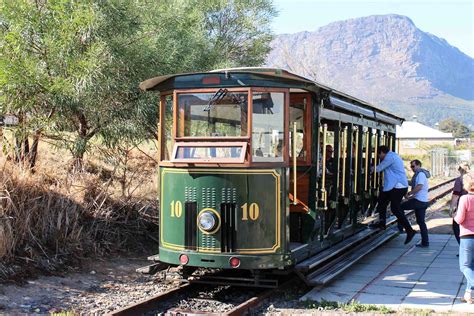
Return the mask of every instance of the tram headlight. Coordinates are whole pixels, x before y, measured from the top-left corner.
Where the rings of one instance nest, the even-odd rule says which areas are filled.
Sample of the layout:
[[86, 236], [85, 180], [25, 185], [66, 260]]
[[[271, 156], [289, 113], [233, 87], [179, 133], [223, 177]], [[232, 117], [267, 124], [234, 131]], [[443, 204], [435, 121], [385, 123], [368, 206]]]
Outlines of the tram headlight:
[[214, 230], [218, 223], [218, 219], [216, 217], [212, 212], [208, 211], [204, 211], [199, 215], [198, 220], [199, 227], [203, 230], [207, 232]]

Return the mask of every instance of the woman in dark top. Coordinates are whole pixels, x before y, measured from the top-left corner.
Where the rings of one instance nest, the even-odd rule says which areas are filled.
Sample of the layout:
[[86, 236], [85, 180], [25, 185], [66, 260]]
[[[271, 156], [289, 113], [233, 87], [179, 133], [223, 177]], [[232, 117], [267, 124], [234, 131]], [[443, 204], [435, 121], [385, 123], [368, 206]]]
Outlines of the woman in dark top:
[[[450, 214], [453, 218], [456, 214], [457, 209], [459, 202], [459, 198], [463, 195], [467, 194], [467, 191], [463, 187], [463, 179], [464, 175], [470, 171], [470, 167], [468, 163], [461, 163], [458, 168], [460, 175], [455, 181], [452, 195], [452, 199], [450, 205]], [[452, 227], [454, 235], [458, 243], [460, 243], [460, 228], [458, 223], [453, 219], [452, 223]]]

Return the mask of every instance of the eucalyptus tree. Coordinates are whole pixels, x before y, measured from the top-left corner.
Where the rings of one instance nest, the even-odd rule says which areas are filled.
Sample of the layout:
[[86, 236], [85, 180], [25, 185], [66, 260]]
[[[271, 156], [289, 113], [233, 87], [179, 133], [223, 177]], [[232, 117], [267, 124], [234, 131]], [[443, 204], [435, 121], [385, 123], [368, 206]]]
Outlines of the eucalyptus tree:
[[105, 43], [94, 39], [94, 34], [100, 24], [101, 17], [92, 1], [84, 1], [71, 3], [55, 0], [51, 1], [5, 0], [0, 3], [0, 101], [1, 111], [16, 114], [20, 119], [20, 128], [16, 131], [19, 138], [26, 141], [23, 149], [27, 152], [27, 135], [33, 133], [36, 137], [35, 142], [36, 146], [40, 134], [54, 124], [60, 110], [79, 102], [84, 91], [88, 90], [101, 75], [101, 64], [108, 58]]
[[242, 66], [258, 66], [263, 64], [266, 56], [269, 52], [271, 48], [269, 44], [273, 38], [271, 27], [271, 23], [277, 12], [273, 5], [272, 1], [266, 0], [196, 0], [196, 5], [200, 7], [204, 17], [204, 25], [207, 36], [212, 46], [212, 57], [215, 63], [223, 67]]
[[138, 82], [156, 75], [192, 71], [203, 71], [222, 66], [258, 65], [263, 62], [271, 41], [270, 22], [275, 12], [269, 0], [178, 0], [162, 1], [140, 0], [85, 0], [81, 1], [65, 0], [2, 0], [0, 4], [0, 111], [15, 113], [21, 117], [23, 135], [34, 134], [37, 141], [41, 135], [52, 138], [59, 144], [69, 149], [74, 159], [74, 168], [81, 171], [83, 158], [93, 137], [111, 147], [122, 141], [137, 141], [156, 136], [157, 102], [156, 97], [138, 91]]

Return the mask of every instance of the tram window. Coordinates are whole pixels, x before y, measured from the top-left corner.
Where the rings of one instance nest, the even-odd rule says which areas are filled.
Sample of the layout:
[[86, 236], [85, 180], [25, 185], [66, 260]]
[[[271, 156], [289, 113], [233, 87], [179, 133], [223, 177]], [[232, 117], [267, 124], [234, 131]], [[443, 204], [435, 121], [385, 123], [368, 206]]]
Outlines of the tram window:
[[217, 93], [202, 93], [178, 94], [178, 125], [177, 137], [218, 137], [247, 136], [247, 130], [248, 97], [247, 93], [236, 93], [224, 91], [220, 96], [216, 97]]
[[200, 143], [194, 142], [192, 143], [176, 143], [175, 149], [172, 160], [176, 162], [206, 162], [210, 161], [215, 162], [236, 162], [240, 163], [244, 162], [247, 143], [243, 142], [227, 143], [216, 144], [214, 143]]
[[[327, 137], [327, 141], [325, 149], [326, 153], [326, 172], [328, 176], [332, 176], [336, 171], [335, 166], [335, 157], [334, 157], [336, 149], [335, 146], [335, 135], [334, 131], [328, 131]], [[331, 178], [327, 180], [331, 181]]]
[[169, 160], [173, 147], [172, 129], [173, 123], [173, 98], [171, 95], [163, 96], [162, 102], [164, 109], [164, 114], [161, 119], [161, 123], [163, 127], [162, 132], [163, 130], [162, 137], [163, 135], [162, 146], [163, 150], [162, 157], [163, 160]]
[[297, 128], [296, 137], [296, 154], [298, 159], [306, 160], [306, 152], [304, 146], [304, 131], [305, 133], [304, 118], [305, 112], [303, 104], [291, 104], [290, 107], [290, 148], [291, 146], [290, 155], [291, 159], [293, 155], [293, 140], [294, 124], [296, 121], [296, 130]]
[[252, 141], [252, 145], [253, 161], [258, 162], [282, 162], [284, 159], [283, 155], [284, 137], [284, 101], [285, 97], [284, 93], [262, 93], [258, 92], [253, 94], [253, 113], [252, 120], [253, 124]]

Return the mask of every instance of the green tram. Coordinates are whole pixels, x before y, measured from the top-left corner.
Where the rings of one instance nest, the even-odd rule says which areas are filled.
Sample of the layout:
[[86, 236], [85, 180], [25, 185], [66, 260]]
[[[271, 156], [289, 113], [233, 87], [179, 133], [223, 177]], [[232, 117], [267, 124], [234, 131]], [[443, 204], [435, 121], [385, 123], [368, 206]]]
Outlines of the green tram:
[[377, 163], [377, 147], [383, 144], [395, 149], [395, 126], [401, 124], [403, 119], [379, 109], [367, 103], [285, 70], [268, 68], [237, 68], [201, 73], [191, 73], [161, 76], [140, 83], [141, 90], [158, 92], [160, 96], [159, 164], [160, 236], [159, 261], [170, 265], [258, 271], [285, 270], [368, 228], [364, 220], [373, 208], [383, 179], [376, 174], [370, 174], [370, 168]]

